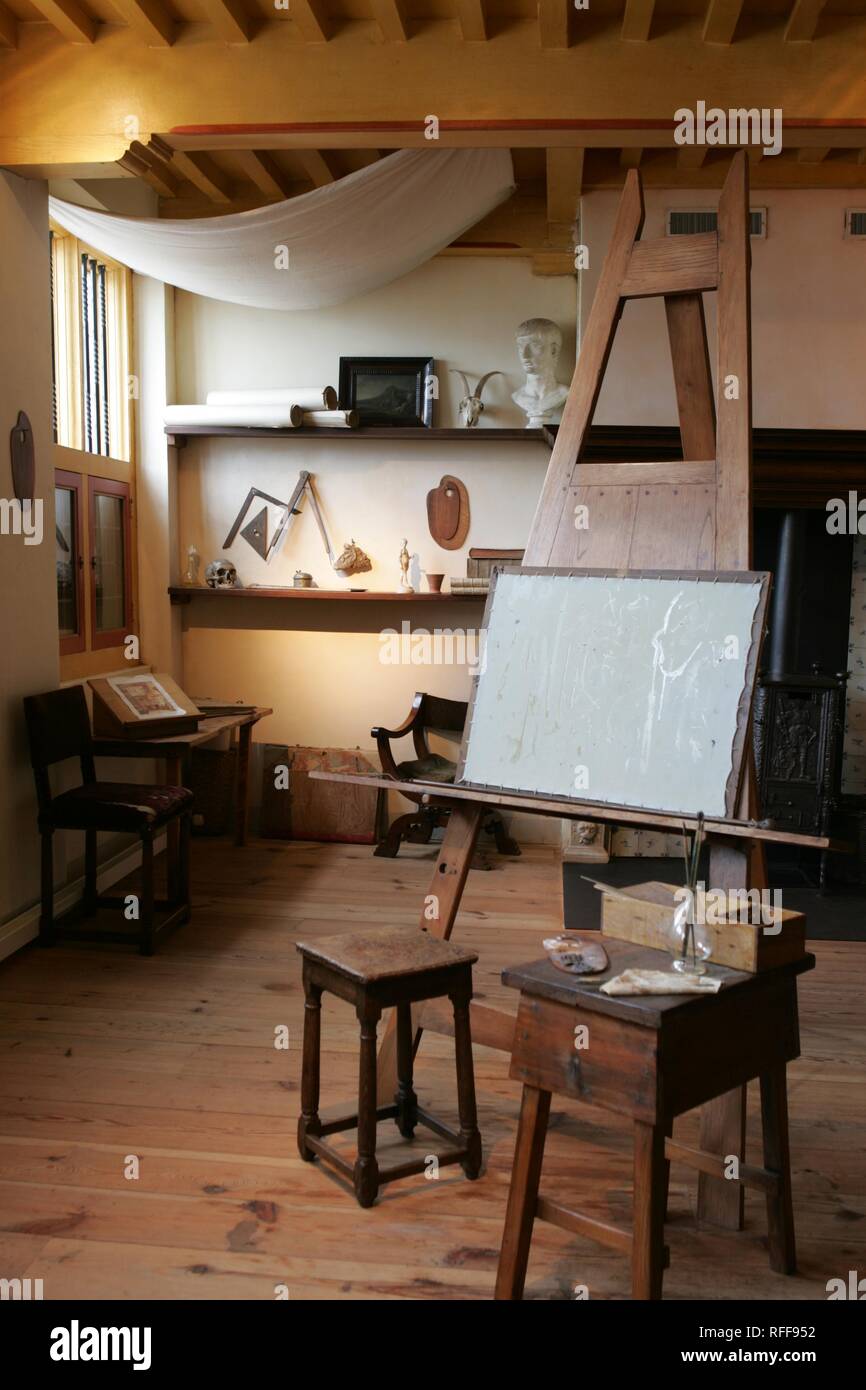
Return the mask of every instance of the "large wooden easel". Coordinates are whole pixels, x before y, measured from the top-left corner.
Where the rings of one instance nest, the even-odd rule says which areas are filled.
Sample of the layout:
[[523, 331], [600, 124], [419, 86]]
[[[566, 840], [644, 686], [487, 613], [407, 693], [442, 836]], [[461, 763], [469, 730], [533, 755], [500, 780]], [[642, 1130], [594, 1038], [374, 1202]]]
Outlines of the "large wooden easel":
[[[717, 232], [640, 241], [644, 210], [640, 173], [629, 171], [524, 558], [526, 566], [733, 570], [750, 568], [752, 544], [751, 459], [750, 268], [748, 170], [745, 152], [735, 153], [719, 200]], [[682, 462], [583, 463], [581, 458], [620, 315], [629, 298], [664, 298], [682, 441]], [[422, 909], [421, 926], [446, 940], [451, 935], [482, 820], [492, 804], [540, 814], [658, 826], [668, 817], [509, 795], [413, 783], [431, 804], [449, 808], [450, 816], [429, 891], [439, 904], [435, 921]], [[819, 843], [815, 837], [789, 836], [755, 824], [754, 777], [747, 769], [738, 813], [743, 823], [710, 825], [710, 888], [725, 890], [765, 886], [764, 839]], [[745, 1088], [737, 1089], [702, 1110], [701, 1148], [715, 1154], [743, 1156], [745, 1143]], [[742, 1227], [743, 1185], [699, 1172], [698, 1218], [734, 1229]], [[515, 1019], [488, 1006], [472, 1005], [473, 1040], [510, 1052]], [[714, 397], [702, 297], [706, 291], [718, 291], [717, 406]], [[396, 1082], [396, 1037], [392, 1019], [379, 1049], [379, 1093], [389, 1099]], [[417, 1017], [416, 1046], [422, 1028], [449, 1032], [448, 1020], [430, 1004]], [[576, 507], [588, 507], [589, 529], [575, 526]]]

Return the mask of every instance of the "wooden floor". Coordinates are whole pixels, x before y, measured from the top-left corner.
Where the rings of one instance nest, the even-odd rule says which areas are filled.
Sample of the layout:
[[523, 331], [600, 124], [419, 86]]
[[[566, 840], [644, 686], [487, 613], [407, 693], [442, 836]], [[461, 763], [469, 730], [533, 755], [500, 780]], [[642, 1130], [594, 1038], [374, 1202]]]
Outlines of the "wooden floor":
[[[292, 1299], [491, 1298], [520, 1100], [503, 1055], [476, 1047], [476, 1069], [487, 1172], [474, 1184], [447, 1168], [437, 1182], [419, 1176], [386, 1188], [376, 1208], [363, 1212], [335, 1177], [296, 1156], [302, 1002], [295, 939], [369, 923], [414, 924], [433, 861], [427, 848], [409, 848], [395, 861], [375, 859], [366, 847], [256, 843], [245, 849], [201, 840], [194, 842], [195, 917], [148, 961], [122, 948], [27, 949], [0, 968], [0, 1276], [42, 1278], [48, 1298], [267, 1299], [284, 1283]], [[790, 1071], [791, 1132], [800, 1275], [791, 1280], [768, 1271], [763, 1204], [747, 1194], [747, 1230], [739, 1235], [695, 1230], [693, 1174], [673, 1165], [666, 1298], [826, 1298], [826, 1280], [866, 1266], [866, 1034], [863, 1029], [866, 944], [819, 942], [818, 969], [801, 981], [803, 1056]], [[559, 874], [551, 852], [539, 849], [470, 874], [459, 938], [484, 952], [476, 971], [476, 995], [515, 1001], [498, 979], [502, 964], [536, 957], [542, 936], [559, 922]], [[555, 1099], [542, 1186], [612, 1221], [629, 1221], [630, 1151], [628, 1129], [609, 1115]], [[548, 1226], [536, 1228], [526, 1296], [569, 1299], [578, 1283], [601, 1299], [629, 1297], [629, 1275], [623, 1258]], [[324, 1010], [323, 1106], [352, 1097], [357, 1067], [356, 1027], [347, 1006], [328, 999]], [[428, 1035], [418, 1056], [417, 1083], [422, 1102], [453, 1120], [456, 1108], [450, 1042]], [[696, 1116], [677, 1123], [677, 1137], [696, 1142]], [[750, 1091], [750, 1154], [757, 1151], [754, 1086]], [[401, 1143], [391, 1122], [380, 1127], [383, 1148]], [[275, 1029], [290, 1027], [290, 1050], [274, 1048]], [[124, 1176], [130, 1154], [141, 1160], [138, 1179]]]

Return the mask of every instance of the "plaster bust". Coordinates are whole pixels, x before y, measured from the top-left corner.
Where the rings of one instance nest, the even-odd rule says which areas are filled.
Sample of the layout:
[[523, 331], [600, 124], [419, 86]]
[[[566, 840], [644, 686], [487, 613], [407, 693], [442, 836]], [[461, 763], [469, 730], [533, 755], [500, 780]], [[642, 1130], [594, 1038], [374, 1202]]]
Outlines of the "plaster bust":
[[562, 332], [556, 323], [546, 318], [532, 318], [522, 322], [517, 331], [518, 354], [526, 375], [526, 382], [511, 396], [527, 417], [527, 428], [537, 428], [544, 424], [558, 423], [562, 406], [568, 394], [568, 388], [556, 380], [556, 369], [562, 346]]

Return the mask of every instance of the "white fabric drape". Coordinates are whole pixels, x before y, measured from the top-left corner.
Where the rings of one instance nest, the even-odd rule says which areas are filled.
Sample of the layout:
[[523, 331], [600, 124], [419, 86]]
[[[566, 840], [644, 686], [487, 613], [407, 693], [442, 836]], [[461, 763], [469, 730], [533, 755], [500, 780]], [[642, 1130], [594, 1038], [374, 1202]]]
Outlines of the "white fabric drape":
[[50, 215], [58, 224], [97, 251], [143, 274], [200, 295], [254, 307], [301, 310], [336, 304], [384, 285], [425, 262], [507, 198], [515, 188], [510, 152], [497, 149], [401, 150], [362, 170], [299, 197], [245, 213], [191, 220], [129, 219], [49, 199]]

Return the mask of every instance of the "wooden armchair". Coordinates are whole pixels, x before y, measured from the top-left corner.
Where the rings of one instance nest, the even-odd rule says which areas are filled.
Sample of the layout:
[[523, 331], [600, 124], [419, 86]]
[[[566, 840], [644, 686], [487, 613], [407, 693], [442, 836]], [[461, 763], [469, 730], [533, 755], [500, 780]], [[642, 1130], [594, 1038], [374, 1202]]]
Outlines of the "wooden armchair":
[[[375, 738], [383, 771], [388, 777], [401, 781], [417, 779], [447, 783], [455, 781], [456, 763], [430, 750], [427, 740], [428, 730], [463, 733], [468, 707], [466, 702], [447, 699], [417, 691], [406, 719], [396, 730], [375, 726], [370, 735]], [[449, 813], [447, 809], [422, 805], [422, 796], [402, 792], [410, 800], [416, 802], [416, 809], [396, 818], [374, 851], [377, 856], [396, 857], [402, 841], [428, 844], [435, 829], [447, 823]], [[508, 833], [500, 813], [490, 811], [483, 823], [483, 829], [495, 839], [497, 851], [504, 855], [519, 855], [521, 851], [516, 841]], [[397, 763], [390, 742], [410, 735], [412, 739], [416, 758]]]

